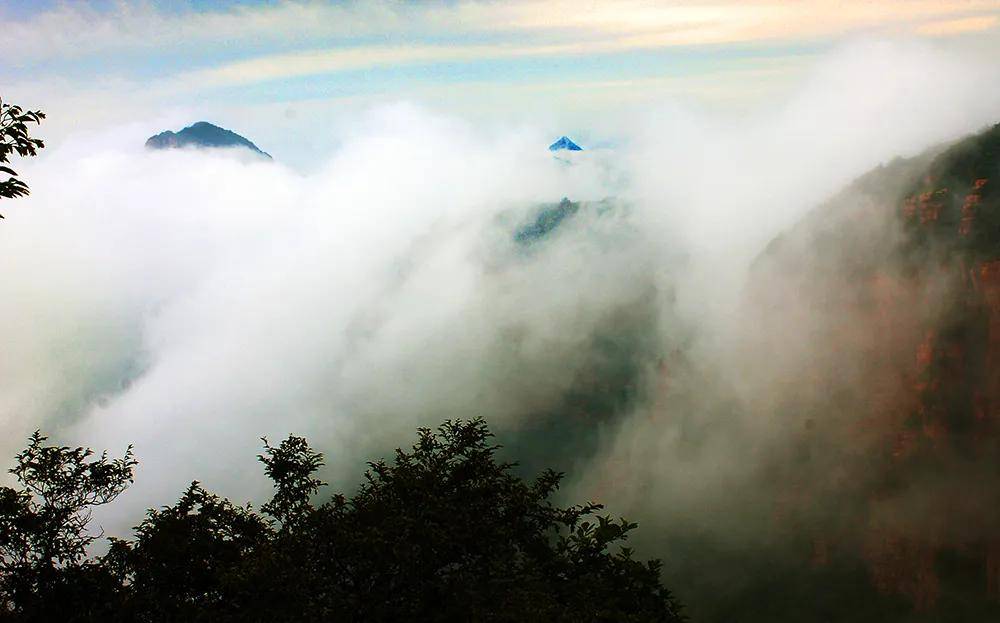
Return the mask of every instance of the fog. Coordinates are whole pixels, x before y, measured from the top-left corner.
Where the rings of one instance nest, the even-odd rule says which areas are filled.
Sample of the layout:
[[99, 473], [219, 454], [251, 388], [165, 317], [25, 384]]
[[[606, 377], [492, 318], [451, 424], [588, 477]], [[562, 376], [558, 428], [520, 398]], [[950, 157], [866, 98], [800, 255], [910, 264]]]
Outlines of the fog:
[[[698, 551], [665, 550], [667, 528], [738, 549], [762, 544], [777, 488], [763, 485], [768, 459], [791, 447], [806, 418], [792, 423], [774, 414], [799, 397], [804, 368], [842, 371], [843, 361], [830, 363], [828, 342], [802, 340], [823, 310], [796, 308], [794, 288], [779, 278], [770, 287], [790, 290], [778, 315], [756, 323], [747, 299], [747, 269], [765, 246], [860, 174], [898, 155], [909, 156], [1000, 119], [1000, 89], [989, 68], [925, 44], [884, 41], [851, 44], [832, 51], [787, 98], [739, 117], [666, 100], [621, 121], [618, 148], [583, 152], [566, 164], [544, 149], [555, 137], [529, 123], [487, 128], [456, 115], [405, 102], [372, 108], [324, 161], [306, 172], [225, 152], [143, 150], [149, 121], [69, 136], [20, 170], [33, 189], [28, 199], [5, 203], [0, 235], [0, 414], [5, 432], [0, 451], [10, 458], [37, 427], [61, 442], [120, 452], [131, 442], [140, 461], [135, 484], [100, 520], [111, 535], [135, 525], [143, 509], [172, 502], [193, 478], [234, 500], [264, 499], [269, 488], [255, 460], [261, 436], [305, 435], [327, 457], [326, 480], [348, 489], [359, 479], [365, 461], [412, 440], [414, 428], [481, 414], [526, 467], [549, 466], [569, 472], [567, 496], [600, 498], [650, 530], [640, 541], [650, 555], [672, 556], [667, 575], [698, 566]], [[543, 238], [526, 245], [513, 238], [539, 205], [564, 198], [585, 202], [579, 212]], [[838, 429], [835, 420], [814, 425], [824, 432]], [[862, 357], [860, 347], [835, 356]]]

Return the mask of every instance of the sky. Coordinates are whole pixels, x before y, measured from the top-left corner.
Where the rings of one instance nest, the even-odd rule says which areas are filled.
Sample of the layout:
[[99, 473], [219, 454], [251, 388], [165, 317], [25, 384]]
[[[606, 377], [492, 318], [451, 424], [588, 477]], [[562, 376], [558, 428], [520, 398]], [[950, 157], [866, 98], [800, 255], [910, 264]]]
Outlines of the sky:
[[611, 0], [367, 2], [257, 1], [126, 1], [3, 0], [0, 4], [0, 47], [10, 51], [0, 64], [4, 98], [51, 112], [47, 138], [57, 142], [70, 132], [135, 122], [151, 133], [205, 118], [243, 133], [285, 162], [303, 168], [330, 151], [354, 119], [352, 113], [382, 102], [412, 101], [490, 123], [524, 122], [591, 143], [616, 140], [616, 129], [632, 110], [647, 109], [649, 102], [671, 98], [710, 110], [755, 110], [795, 89], [816, 62], [838, 46], [857, 39], [916, 39], [981, 60], [1000, 56], [1000, 0], [865, 0], [796, 2], [712, 0], [647, 1]]

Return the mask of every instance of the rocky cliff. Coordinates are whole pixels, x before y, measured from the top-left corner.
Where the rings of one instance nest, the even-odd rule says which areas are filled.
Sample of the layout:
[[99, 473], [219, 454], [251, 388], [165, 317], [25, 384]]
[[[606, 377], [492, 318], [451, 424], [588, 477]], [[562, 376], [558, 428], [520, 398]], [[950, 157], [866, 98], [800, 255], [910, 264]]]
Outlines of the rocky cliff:
[[[773, 511], [775, 526], [809, 534], [809, 546], [800, 553], [812, 568], [859, 562], [871, 586], [915, 620], [986, 620], [1000, 613], [1000, 289], [1000, 127], [996, 127], [912, 159], [900, 159], [867, 174], [772, 243], [755, 263], [746, 295], [749, 303], [743, 353], [746, 377], [759, 388], [750, 400], [750, 412], [777, 418], [786, 429], [780, 451], [768, 459], [768, 469], [777, 485]], [[775, 354], [762, 363], [760, 353]]]

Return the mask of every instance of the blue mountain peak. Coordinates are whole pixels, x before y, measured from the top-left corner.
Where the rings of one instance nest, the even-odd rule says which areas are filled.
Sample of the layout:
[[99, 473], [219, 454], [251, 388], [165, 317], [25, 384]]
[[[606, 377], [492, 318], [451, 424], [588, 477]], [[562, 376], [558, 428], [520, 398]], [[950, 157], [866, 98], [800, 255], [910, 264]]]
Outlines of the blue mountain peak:
[[550, 151], [568, 150], [573, 151], [582, 151], [583, 149], [566, 136], [563, 136], [548, 147]]

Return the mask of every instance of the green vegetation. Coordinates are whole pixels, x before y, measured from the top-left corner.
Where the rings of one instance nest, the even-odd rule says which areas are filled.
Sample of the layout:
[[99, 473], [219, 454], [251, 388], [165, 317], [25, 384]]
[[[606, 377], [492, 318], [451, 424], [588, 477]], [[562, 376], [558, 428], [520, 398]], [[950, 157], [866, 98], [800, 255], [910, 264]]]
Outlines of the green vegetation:
[[113, 501], [132, 481], [135, 462], [130, 448], [121, 458], [95, 457], [90, 450], [45, 445], [46, 438], [36, 433], [11, 470], [21, 487], [0, 489], [0, 596], [6, 621], [680, 621], [679, 606], [660, 582], [660, 562], [633, 560], [631, 549], [620, 546], [636, 524], [599, 515], [600, 504], [559, 507], [550, 501], [563, 475], [547, 470], [531, 483], [512, 475], [513, 464], [498, 462], [487, 425], [479, 420], [447, 422], [435, 431], [422, 428], [411, 451], [397, 450], [392, 462], [371, 462], [358, 491], [351, 498], [338, 493], [319, 505], [312, 503], [324, 484], [314, 476], [324, 461], [302, 438], [291, 436], [275, 447], [266, 442], [259, 458], [274, 486], [274, 496], [259, 509], [236, 505], [192, 483], [175, 505], [149, 511], [130, 540], [112, 538], [110, 550], [102, 557], [88, 557], [85, 550], [95, 539], [88, 530], [91, 509]]
[[0, 97], [0, 173], [8, 176], [6, 180], [0, 180], [0, 198], [12, 198], [29, 195], [28, 185], [19, 179], [16, 171], [6, 166], [10, 161], [11, 155], [15, 153], [21, 157], [36, 156], [37, 150], [44, 147], [43, 140], [31, 137], [28, 130], [28, 123], [38, 124], [46, 117], [42, 111], [26, 111], [19, 106], [6, 103]]

